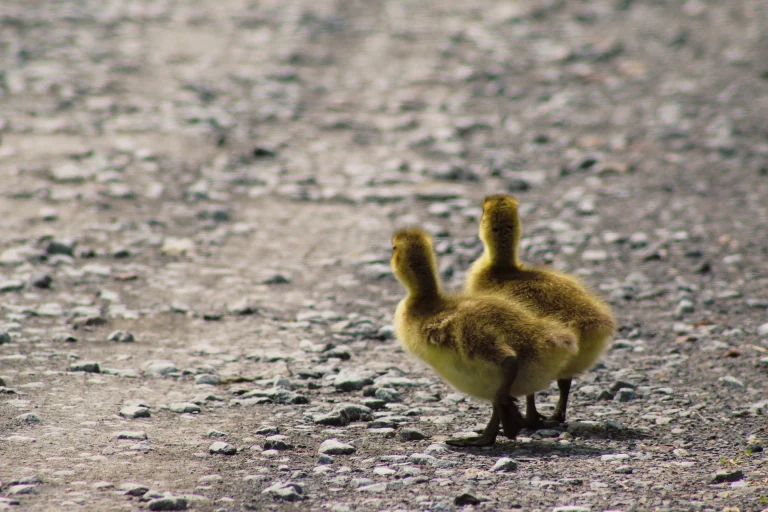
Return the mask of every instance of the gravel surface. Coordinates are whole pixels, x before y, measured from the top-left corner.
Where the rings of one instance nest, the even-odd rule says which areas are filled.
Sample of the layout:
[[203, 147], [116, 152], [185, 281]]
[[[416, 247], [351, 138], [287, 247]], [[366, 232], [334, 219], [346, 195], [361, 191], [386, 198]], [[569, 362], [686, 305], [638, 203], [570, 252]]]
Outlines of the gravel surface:
[[[0, 15], [0, 510], [376, 510], [677, 511], [768, 510], [768, 35], [768, 5], [762, 0], [461, 2], [457, 1], [137, 0], [2, 0]], [[611, 350], [595, 369], [574, 381], [567, 425], [502, 440], [490, 449], [453, 449], [443, 441], [485, 425], [490, 408], [456, 393], [398, 347], [390, 320], [402, 290], [387, 268], [394, 228], [419, 223], [435, 235], [441, 271], [448, 287], [458, 287], [481, 247], [476, 235], [482, 195], [507, 191], [519, 197], [524, 224], [523, 259], [575, 272], [612, 302], [620, 327]], [[537, 400], [546, 415], [558, 400], [555, 386]]]

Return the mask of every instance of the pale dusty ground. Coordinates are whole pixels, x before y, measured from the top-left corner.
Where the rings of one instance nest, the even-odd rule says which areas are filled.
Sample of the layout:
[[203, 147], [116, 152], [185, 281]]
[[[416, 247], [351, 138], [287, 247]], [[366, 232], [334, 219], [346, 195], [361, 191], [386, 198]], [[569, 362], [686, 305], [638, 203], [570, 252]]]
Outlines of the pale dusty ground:
[[[597, 510], [764, 510], [768, 503], [768, 431], [768, 291], [768, 7], [761, 1], [710, 2], [550, 1], [527, 4], [507, 2], [233, 1], [2, 1], [0, 10], [0, 330], [11, 337], [0, 348], [0, 375], [9, 391], [0, 400], [0, 510], [138, 510], [149, 505], [119, 488], [130, 481], [151, 488], [146, 496], [183, 495], [194, 510], [451, 510], [465, 489], [483, 498], [477, 510], [548, 510], [568, 504]], [[475, 236], [477, 209], [483, 194], [515, 190], [525, 212], [525, 257], [576, 272], [613, 303], [620, 326], [616, 346], [599, 367], [575, 383], [570, 421], [597, 421], [598, 432], [525, 433], [518, 441], [503, 440], [491, 450], [443, 451], [434, 444], [486, 420], [487, 406], [459, 398], [387, 337], [392, 311], [402, 292], [385, 268], [394, 227], [420, 222], [436, 234], [448, 286], [457, 286], [479, 247]], [[339, 402], [362, 402], [363, 391], [339, 392], [332, 383], [339, 370], [411, 380], [393, 384], [405, 397], [389, 411], [430, 438], [407, 442], [358, 422], [337, 429], [313, 422]], [[236, 405], [242, 392], [270, 387], [282, 375], [309, 405]], [[318, 445], [331, 437], [354, 445], [354, 455], [339, 455], [326, 473], [316, 471]], [[266, 455], [258, 427], [277, 424], [294, 448]], [[301, 484], [303, 501], [279, 502], [261, 491], [278, 481]], [[619, 381], [636, 388], [637, 397], [627, 403], [597, 398]], [[210, 455], [210, 429], [223, 431], [237, 455]], [[118, 411], [134, 400], [150, 406], [151, 418], [123, 419]], [[179, 371], [161, 377], [145, 373], [145, 363], [170, 359]], [[305, 341], [335, 344], [348, 360], [315, 353]], [[50, 240], [77, 242], [71, 256], [45, 253]], [[192, 400], [202, 407], [198, 415], [170, 412], [168, 404]], [[511, 474], [488, 471], [504, 455], [520, 465]], [[102, 373], [68, 372], [71, 363], [97, 361]], [[710, 483], [715, 471], [741, 469], [734, 482]], [[106, 341], [115, 329], [134, 333], [134, 343]], [[144, 431], [147, 441], [116, 439], [122, 431]], [[218, 386], [195, 385], [199, 375], [218, 375]], [[383, 458], [427, 452], [437, 460]], [[53, 278], [50, 290], [32, 284], [43, 273]], [[555, 390], [540, 399], [544, 411], [556, 401]], [[40, 423], [23, 422], [23, 413], [36, 413]], [[263, 284], [278, 273], [290, 283]], [[90, 316], [104, 325], [76, 326]], [[245, 301], [255, 313], [234, 314]]]

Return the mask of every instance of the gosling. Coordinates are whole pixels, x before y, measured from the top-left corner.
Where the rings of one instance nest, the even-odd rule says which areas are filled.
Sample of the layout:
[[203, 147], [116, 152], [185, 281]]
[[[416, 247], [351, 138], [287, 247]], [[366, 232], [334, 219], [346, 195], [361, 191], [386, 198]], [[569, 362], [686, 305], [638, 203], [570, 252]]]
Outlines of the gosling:
[[393, 237], [392, 270], [408, 294], [399, 304], [394, 315], [397, 337], [407, 350], [428, 364], [447, 382], [461, 392], [492, 403], [492, 416], [480, 437], [449, 439], [448, 443], [455, 446], [488, 446], [495, 443], [501, 426], [505, 435], [512, 440], [525, 425], [514, 397], [529, 395], [548, 386], [576, 354], [576, 335], [572, 330], [550, 319], [536, 317], [515, 301], [492, 296], [447, 295], [443, 291], [438, 275], [436, 258], [430, 237], [421, 229], [405, 229], [397, 232]]
[[[518, 248], [522, 230], [517, 201], [510, 195], [491, 195], [483, 200], [483, 214], [480, 222], [479, 235], [484, 245], [484, 253], [471, 267], [466, 280], [466, 290], [468, 294], [497, 293], [517, 304], [525, 306], [539, 316], [560, 322], [573, 329], [578, 334], [578, 353], [557, 375], [559, 399], [550, 420], [559, 423], [565, 422], [569, 394], [573, 377], [590, 369], [598, 360], [607, 348], [616, 327], [616, 322], [609, 306], [573, 276], [550, 269], [530, 268], [519, 261]], [[540, 428], [543, 424], [543, 418], [536, 409], [534, 394], [528, 394], [526, 402], [526, 425], [531, 428]]]

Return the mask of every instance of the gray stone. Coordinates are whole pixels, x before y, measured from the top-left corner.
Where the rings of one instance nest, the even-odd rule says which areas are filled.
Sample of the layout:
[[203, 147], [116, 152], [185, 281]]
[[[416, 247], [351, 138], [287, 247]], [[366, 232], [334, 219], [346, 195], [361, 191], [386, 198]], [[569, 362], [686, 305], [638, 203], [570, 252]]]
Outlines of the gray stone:
[[201, 412], [201, 408], [197, 405], [193, 403], [189, 402], [175, 402], [168, 405], [170, 412], [181, 413], [185, 413], [196, 414]]
[[303, 499], [302, 492], [303, 494], [302, 487], [298, 484], [290, 482], [278, 482], [267, 488], [262, 491], [262, 494], [266, 494], [270, 495], [275, 499], [285, 501], [298, 501]]
[[198, 483], [207, 485], [210, 484], [214, 484], [219, 483], [223, 481], [223, 477], [220, 475], [203, 475], [205, 476], [201, 476], [198, 480]]
[[22, 290], [25, 286], [25, 282], [22, 280], [8, 280], [0, 282], [0, 293], [16, 291]]
[[675, 311], [676, 316], [679, 317], [695, 312], [695, 306], [693, 302], [687, 299], [682, 299], [678, 304]]
[[318, 450], [319, 453], [329, 455], [347, 455], [351, 454], [355, 452], [355, 448], [351, 445], [342, 443], [336, 439], [328, 439], [321, 444]]
[[369, 374], [352, 370], [343, 369], [334, 379], [334, 385], [337, 390], [346, 392], [362, 390], [365, 386], [374, 383]]
[[454, 498], [454, 504], [459, 506], [472, 505], [476, 505], [482, 502], [489, 501], [490, 498], [470, 491], [465, 491]]
[[710, 482], [713, 483], [734, 482], [740, 480], [744, 478], [743, 470], [739, 469], [732, 469], [730, 470], [721, 470], [716, 472], [711, 475]]
[[732, 376], [725, 376], [718, 379], [722, 384], [728, 387], [735, 388], [744, 388], [745, 386], [744, 382]]
[[36, 485], [29, 485], [22, 484], [18, 485], [13, 485], [9, 487], [7, 491], [8, 495], [22, 495], [35, 494], [40, 493]]
[[590, 512], [592, 508], [588, 507], [572, 505], [555, 507], [552, 512]]
[[260, 284], [270, 285], [289, 284], [291, 283], [290, 279], [281, 274], [277, 273], [266, 278], [261, 281]]
[[396, 338], [396, 335], [394, 327], [389, 325], [387, 325], [380, 328], [377, 332], [375, 336], [376, 339], [385, 340], [392, 340]]
[[314, 416], [313, 421], [317, 424], [332, 426], [345, 426], [350, 423], [350, 419], [345, 411], [341, 410], [342, 411], [333, 412]]
[[74, 256], [74, 250], [77, 244], [77, 242], [70, 240], [51, 240], [46, 247], [46, 253], [50, 255], [59, 255]]
[[79, 362], [71, 363], [67, 371], [75, 372], [79, 371], [89, 373], [99, 373], [101, 372], [99, 363], [91, 361], [81, 361]]
[[633, 473], [633, 469], [631, 466], [627, 465], [623, 465], [618, 467], [614, 470], [614, 473], [621, 474], [631, 474]]
[[567, 431], [572, 434], [595, 433], [599, 433], [604, 431], [604, 425], [600, 422], [585, 420], [587, 421], [572, 421], [568, 423], [568, 427]]
[[637, 395], [634, 389], [628, 388], [623, 388], [618, 390], [616, 394], [614, 399], [620, 402], [627, 402], [636, 399]]
[[20, 422], [29, 424], [40, 423], [41, 421], [40, 417], [34, 413], [25, 413], [20, 415], [16, 416], [16, 420]]
[[202, 374], [195, 377], [195, 384], [202, 385], [217, 385], [221, 382], [218, 376], [210, 374]]
[[267, 425], [268, 426], [262, 426], [257, 429], [254, 433], [257, 435], [263, 435], [267, 436], [277, 434], [280, 432], [279, 428], [275, 426], [271, 426]]
[[428, 446], [423, 452], [428, 455], [433, 455], [438, 454], [447, 453], [451, 451], [450, 447], [444, 443], [433, 443]]
[[288, 442], [288, 436], [277, 434], [279, 435], [273, 435], [266, 438], [264, 445], [264, 450], [288, 450], [294, 447]]
[[382, 482], [380, 483], [376, 483], [368, 485], [358, 487], [356, 491], [360, 492], [377, 493], [381, 492], [385, 492], [387, 489], [387, 483]]
[[55, 167], [50, 170], [50, 176], [53, 181], [57, 183], [81, 183], [91, 178], [94, 173], [89, 169], [82, 168], [73, 162], [66, 162]]
[[645, 233], [641, 232], [636, 232], [629, 237], [629, 243], [631, 248], [635, 249], [645, 247], [647, 246], [649, 241], [648, 237]]
[[119, 412], [120, 416], [131, 419], [140, 418], [146, 418], [150, 417], [150, 411], [148, 408], [140, 406], [131, 406], [124, 406]]
[[508, 457], [502, 457], [497, 461], [491, 469], [491, 471], [496, 472], [509, 472], [517, 470], [518, 466], [517, 462], [512, 459]]
[[158, 376], [166, 375], [171, 373], [178, 372], [178, 368], [176, 366], [172, 361], [164, 360], [153, 360], [146, 362], [143, 366], [143, 371], [148, 374], [153, 375], [160, 375]]
[[350, 485], [355, 488], [357, 488], [369, 485], [374, 483], [374, 480], [373, 480], [369, 478], [354, 478], [350, 481]]
[[767, 323], [760, 325], [757, 329], [757, 334], [760, 336], [768, 336], [768, 323]]
[[233, 455], [237, 453], [237, 449], [234, 446], [224, 442], [219, 441], [212, 443], [209, 447], [209, 452], [212, 454], [216, 454]]
[[636, 385], [630, 382], [619, 380], [612, 382], [610, 387], [610, 391], [614, 393], [624, 388], [635, 389]]
[[30, 485], [34, 485], [43, 483], [43, 479], [38, 475], [28, 475], [23, 477], [15, 479], [10, 480], [7, 484], [14, 485], [23, 484]]
[[586, 262], [601, 262], [607, 260], [608, 256], [607, 252], [603, 250], [587, 250], [582, 253], [582, 260]]
[[41, 304], [36, 308], [35, 313], [37, 316], [48, 317], [58, 317], [63, 315], [63, 309], [61, 305], [57, 303], [44, 303], [46, 304]]
[[320, 465], [329, 465], [334, 463], [334, 459], [330, 455], [324, 454], [320, 454], [317, 459], [317, 464]]
[[375, 393], [375, 398], [382, 400], [388, 403], [397, 402], [402, 402], [403, 398], [401, 394], [394, 389], [390, 388], [378, 388]]
[[414, 441], [423, 440], [428, 437], [425, 433], [420, 430], [413, 428], [404, 428], [400, 430], [400, 436], [401, 440], [406, 441]]
[[228, 306], [228, 310], [233, 314], [238, 315], [251, 315], [257, 312], [258, 308], [250, 298], [245, 297], [233, 303]]
[[348, 417], [350, 421], [371, 421], [373, 418], [373, 414], [372, 409], [364, 405], [349, 403], [340, 403], [342, 404], [337, 404], [333, 407], [332, 412], [344, 412]]
[[117, 439], [136, 440], [145, 440], [148, 438], [146, 433], [143, 431], [122, 431], [115, 434]]
[[142, 496], [148, 492], [149, 488], [144, 485], [136, 483], [124, 483], [118, 487], [119, 490], [124, 491], [124, 494], [131, 496]]
[[132, 333], [125, 331], [118, 330], [113, 332], [108, 336], [107, 340], [109, 341], [127, 343], [135, 341], [135, 337]]
[[186, 499], [182, 497], [162, 497], [164, 498], [159, 498], [149, 501], [148, 506], [149, 510], [154, 511], [165, 511], [186, 510], [188, 506], [188, 503]]
[[228, 435], [225, 433], [214, 429], [210, 429], [206, 434], [207, 437], [212, 438], [221, 437], [225, 437]]
[[420, 453], [414, 453], [409, 456], [408, 459], [412, 463], [420, 465], [432, 465], [436, 463], [437, 459], [434, 457], [426, 454]]
[[372, 410], [379, 410], [384, 408], [386, 404], [385, 401], [373, 398], [369, 398], [361, 401], [362, 405]]

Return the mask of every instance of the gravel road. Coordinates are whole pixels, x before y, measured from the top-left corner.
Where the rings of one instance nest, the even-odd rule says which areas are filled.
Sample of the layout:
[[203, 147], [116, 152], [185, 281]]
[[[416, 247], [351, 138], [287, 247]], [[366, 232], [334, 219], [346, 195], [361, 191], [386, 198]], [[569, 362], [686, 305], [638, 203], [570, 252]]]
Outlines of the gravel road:
[[[542, 0], [538, 1], [374, 0], [1, 0], [0, 5], [0, 511], [235, 510], [389, 511], [514, 510], [549, 511], [768, 511], [768, 34], [768, 4], [763, 0]], [[574, 272], [612, 303], [620, 327], [612, 347], [598, 367], [574, 381], [567, 426], [523, 434], [486, 449], [451, 449], [445, 439], [483, 426], [490, 407], [456, 393], [403, 351], [393, 338], [392, 313], [403, 292], [389, 270], [390, 235], [398, 227], [419, 223], [435, 235], [445, 285], [457, 289], [481, 248], [476, 232], [483, 195], [512, 192], [522, 204], [524, 260]], [[558, 398], [555, 385], [537, 399], [543, 413], [550, 411]]]

